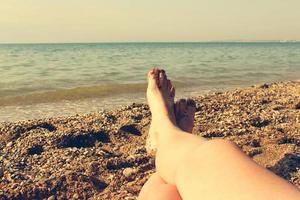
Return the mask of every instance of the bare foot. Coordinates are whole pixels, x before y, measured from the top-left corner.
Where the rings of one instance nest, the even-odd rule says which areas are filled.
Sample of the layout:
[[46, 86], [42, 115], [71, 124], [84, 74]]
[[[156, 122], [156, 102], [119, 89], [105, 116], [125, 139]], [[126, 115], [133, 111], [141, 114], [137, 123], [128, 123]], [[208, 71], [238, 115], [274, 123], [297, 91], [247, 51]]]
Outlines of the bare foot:
[[159, 124], [160, 121], [168, 122], [176, 125], [176, 120], [174, 110], [174, 105], [175, 89], [172, 84], [170, 80], [168, 80], [165, 71], [157, 68], [153, 68], [148, 74], [148, 79], [147, 98], [150, 109], [152, 116], [152, 118], [149, 132], [146, 143], [146, 148], [149, 155], [154, 155], [157, 146], [156, 139], [156, 124]]
[[[177, 101], [176, 102], [174, 106], [175, 116], [175, 117], [177, 125], [180, 129], [186, 132], [191, 133], [192, 133], [194, 126], [194, 119], [196, 110], [196, 106], [195, 102], [191, 99], [181, 99]], [[155, 156], [157, 147], [157, 143], [154, 136], [153, 138], [152, 136], [153, 140], [150, 139], [150, 136], [155, 134], [155, 128], [153, 124], [154, 123], [151, 123], [146, 143], [146, 148], [149, 155], [153, 157]]]
[[150, 109], [152, 116], [155, 120], [159, 120], [162, 116], [165, 120], [165, 117], [173, 123], [176, 124], [174, 112], [174, 105], [175, 89], [171, 83], [171, 81], [167, 79], [167, 77], [165, 71], [157, 68], [153, 68], [148, 74], [148, 79], [147, 98]]
[[179, 128], [184, 131], [189, 133], [193, 133], [192, 132], [194, 125], [194, 120], [196, 109], [196, 103], [191, 99], [179, 99], [175, 104], [175, 112], [176, 122]]
[[[195, 103], [192, 99], [184, 100], [186, 99], [181, 99], [174, 104], [175, 90], [171, 83], [167, 78], [164, 71], [157, 69], [155, 69], [149, 72], [150, 79], [152, 75], [156, 76], [156, 73], [164, 72], [163, 73], [167, 82], [166, 89], [161, 92], [166, 102], [155, 102], [159, 100], [159, 98], [153, 98], [152, 95], [156, 96], [157, 94], [155, 90], [153, 94], [152, 91], [147, 91], [148, 101], [154, 100], [154, 103], [163, 104], [159, 106], [167, 105], [165, 106], [168, 113], [167, 115], [171, 118], [169, 120], [173, 123], [178, 125], [178, 127], [184, 131], [191, 133], [193, 129], [194, 125], [194, 117], [196, 109]], [[150, 109], [152, 114], [152, 121], [150, 127], [148, 136], [146, 142], [146, 147], [147, 151], [150, 156], [155, 156], [156, 152], [157, 145], [156, 132], [156, 124], [159, 122], [156, 122], [155, 117], [153, 112], [157, 112], [151, 106], [149, 101]], [[163, 88], [164, 83], [159, 80], [158, 79], [157, 84], [158, 88]], [[149, 84], [151, 83], [149, 79]], [[175, 116], [171, 114], [174, 113]], [[154, 77], [156, 79], [158, 78]]]

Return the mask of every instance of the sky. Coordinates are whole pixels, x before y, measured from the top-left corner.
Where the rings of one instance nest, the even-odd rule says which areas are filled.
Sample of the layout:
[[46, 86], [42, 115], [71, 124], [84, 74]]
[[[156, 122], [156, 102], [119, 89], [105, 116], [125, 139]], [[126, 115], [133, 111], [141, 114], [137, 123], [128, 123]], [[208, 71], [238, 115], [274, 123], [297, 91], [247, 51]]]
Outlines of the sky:
[[24, 43], [79, 42], [151, 42], [191, 41], [240, 40], [246, 41], [263, 40], [300, 40], [300, 0], [0, 0], [0, 43]]

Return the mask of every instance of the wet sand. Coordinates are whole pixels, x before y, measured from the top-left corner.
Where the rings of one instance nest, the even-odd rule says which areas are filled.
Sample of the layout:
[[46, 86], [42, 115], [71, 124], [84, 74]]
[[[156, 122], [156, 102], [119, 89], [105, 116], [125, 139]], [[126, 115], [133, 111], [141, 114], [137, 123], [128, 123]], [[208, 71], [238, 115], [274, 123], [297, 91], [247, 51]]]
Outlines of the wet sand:
[[[0, 199], [94, 199], [135, 199], [146, 180], [154, 171], [154, 160], [147, 156], [144, 146], [151, 118], [148, 106], [143, 104], [133, 104], [120, 109], [67, 117], [63, 117], [17, 122], [6, 122], [0, 124]], [[235, 142], [241, 149], [258, 163], [284, 178], [300, 188], [300, 81], [267, 84], [226, 92], [207, 95], [193, 98], [197, 104], [196, 120], [194, 134], [210, 139], [217, 138], [224, 138]]]

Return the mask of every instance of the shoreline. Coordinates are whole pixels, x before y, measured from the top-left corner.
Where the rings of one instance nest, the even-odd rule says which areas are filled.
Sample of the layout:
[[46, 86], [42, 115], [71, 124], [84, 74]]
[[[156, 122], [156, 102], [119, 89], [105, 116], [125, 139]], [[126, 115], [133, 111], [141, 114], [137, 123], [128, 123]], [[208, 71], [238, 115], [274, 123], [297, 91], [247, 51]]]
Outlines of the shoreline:
[[[58, 198], [101, 199], [135, 199], [145, 181], [154, 170], [154, 160], [146, 155], [144, 145], [150, 123], [150, 114], [147, 104], [132, 104], [118, 109], [101, 111], [82, 115], [13, 122], [0, 122], [0, 199], [19, 198], [28, 199], [39, 198], [54, 199]], [[233, 141], [248, 155], [258, 163], [284, 178], [300, 189], [300, 81], [289, 81], [285, 82], [270, 83], [238, 89], [193, 97], [197, 104], [197, 110], [195, 118], [195, 127], [193, 133], [206, 138], [223, 138]]]
[[[80, 115], [106, 110], [107, 111], [131, 105], [133, 102], [138, 103], [146, 103], [146, 84], [143, 84], [143, 86], [133, 92], [124, 91], [117, 94], [115, 93], [99, 97], [87, 98], [81, 97], [83, 98], [64, 99], [60, 99], [60, 101], [49, 101], [49, 99], [44, 102], [35, 102], [27, 98], [27, 96], [13, 97], [13, 99], [0, 99], [0, 122], [16, 122], [20, 121], [44, 119], [45, 118], [66, 117], [79, 114]], [[214, 88], [214, 89], [202, 87], [190, 86], [184, 86], [180, 83], [175, 83], [176, 85], [178, 98], [189, 97], [195, 97], [201, 95], [210, 94], [217, 92], [226, 91], [226, 88]], [[46, 93], [42, 93], [41, 95], [37, 95], [37, 97], [43, 96], [43, 98], [47, 98]], [[15, 97], [22, 104], [14, 104]], [[227, 87], [228, 90], [232, 90], [236, 87]], [[18, 112], [18, 115], [13, 114]]]
[[[44, 93], [40, 93], [28, 95], [5, 98], [0, 99], [0, 122], [14, 122], [32, 120], [36, 120], [48, 118], [65, 117], [76, 115], [82, 115], [96, 112], [107, 111], [121, 108], [130, 105], [134, 102], [137, 103], [146, 103], [145, 94], [146, 83], [140, 84], [135, 92], [123, 91], [122, 90], [126, 84], [118, 89], [123, 92], [110, 94], [108, 90], [104, 96], [100, 86], [93, 86], [94, 89], [88, 88], [88, 92], [86, 92], [85, 96], [80, 97], [78, 93], [72, 94], [73, 89], [75, 92], [79, 88], [71, 89], [65, 94], [62, 95], [60, 90], [59, 92], [52, 91]], [[185, 85], [180, 82], [174, 82], [177, 89], [176, 94], [177, 98], [197, 98], [198, 96], [209, 95], [220, 92], [228, 92], [236, 90], [240, 90], [266, 83], [267, 82], [260, 82], [252, 84], [228, 85], [224, 87], [218, 85], [214, 87], [208, 86]], [[300, 80], [292, 80], [276, 81], [272, 83], [278, 83], [299, 82]], [[60, 94], [56, 97], [52, 97], [55, 93]], [[100, 94], [91, 94], [100, 92], [99, 87], [101, 90]], [[51, 94], [49, 98], [46, 95]], [[79, 89], [83, 90], [84, 88]]]

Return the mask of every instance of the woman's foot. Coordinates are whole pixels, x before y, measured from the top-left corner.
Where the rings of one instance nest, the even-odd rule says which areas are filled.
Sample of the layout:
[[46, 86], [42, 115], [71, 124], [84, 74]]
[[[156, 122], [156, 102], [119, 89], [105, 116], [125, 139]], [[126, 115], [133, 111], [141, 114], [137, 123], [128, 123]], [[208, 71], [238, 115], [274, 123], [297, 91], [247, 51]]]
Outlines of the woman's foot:
[[[175, 116], [175, 117], [177, 125], [180, 129], [191, 134], [194, 127], [194, 120], [196, 108], [196, 104], [195, 103], [192, 99], [181, 99], [177, 101], [176, 102], [174, 106]], [[151, 135], [155, 136], [155, 129], [152, 122], [150, 126], [150, 127], [146, 143], [146, 148], [149, 155], [153, 157], [155, 156], [157, 147], [157, 143], [155, 139], [155, 137], [151, 137]]]
[[148, 136], [146, 142], [146, 148], [149, 155], [154, 155], [156, 148], [157, 144], [156, 133], [156, 124], [162, 123], [162, 122], [171, 124], [176, 125], [176, 120], [174, 110], [174, 105], [175, 89], [170, 80], [168, 80], [164, 70], [161, 70], [157, 68], [153, 68], [155, 69], [150, 70], [148, 74], [148, 79], [147, 98], [150, 109], [152, 116], [152, 118]]
[[196, 102], [191, 99], [179, 99], [175, 104], [175, 112], [176, 122], [179, 128], [184, 131], [189, 133], [193, 133], [192, 132], [194, 125], [194, 120], [196, 109]]
[[172, 84], [170, 80], [168, 80], [165, 71], [157, 68], [153, 68], [148, 74], [148, 79], [147, 98], [150, 109], [152, 116], [152, 121], [153, 121], [157, 122], [162, 120], [168, 122], [170, 122], [176, 125], [176, 123], [174, 111], [174, 105], [175, 89]]
[[191, 133], [194, 125], [194, 117], [196, 108], [194, 100], [188, 100], [182, 99], [178, 101], [174, 104], [175, 89], [172, 85], [170, 80], [168, 80], [164, 70], [154, 69], [149, 72], [148, 77], [148, 86], [147, 95], [148, 101], [152, 115], [152, 119], [146, 143], [146, 148], [149, 155], [154, 156], [156, 152], [157, 144], [156, 128], [156, 124], [163, 123], [172, 123], [175, 125], [177, 124], [181, 130]]

